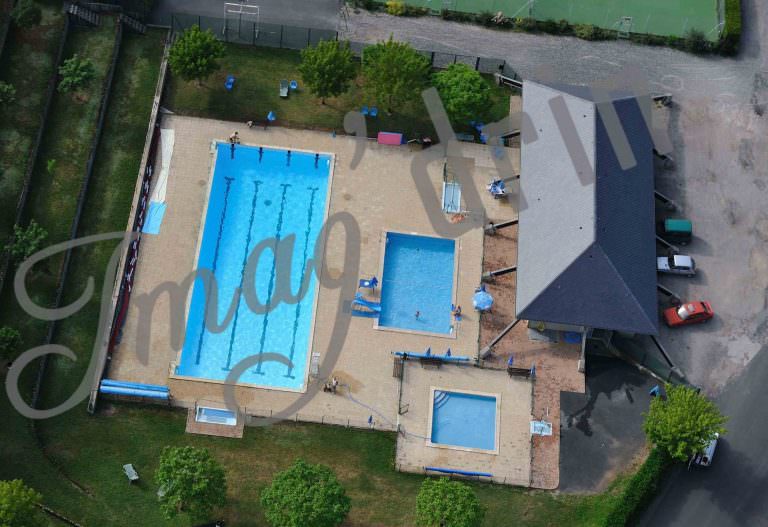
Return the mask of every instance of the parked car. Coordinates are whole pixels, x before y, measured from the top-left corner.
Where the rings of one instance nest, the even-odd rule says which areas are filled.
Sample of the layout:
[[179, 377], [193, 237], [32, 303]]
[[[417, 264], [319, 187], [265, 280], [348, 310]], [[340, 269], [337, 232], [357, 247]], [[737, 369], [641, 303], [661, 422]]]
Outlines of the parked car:
[[709, 302], [703, 301], [685, 302], [679, 306], [669, 308], [664, 310], [663, 314], [665, 321], [668, 326], [673, 327], [706, 322], [710, 320], [714, 317], [714, 312]]
[[719, 434], [715, 432], [715, 437], [711, 440], [703, 451], [693, 456], [689, 465], [692, 464], [699, 466], [705, 467], [709, 467], [711, 465], [712, 461], [719, 438]]
[[692, 222], [687, 219], [682, 219], [668, 218], [658, 223], [657, 232], [660, 237], [670, 243], [686, 245], [692, 240]]
[[695, 262], [690, 256], [682, 255], [669, 255], [671, 256], [657, 257], [657, 271], [663, 273], [682, 275], [689, 276], [694, 276], [696, 271]]

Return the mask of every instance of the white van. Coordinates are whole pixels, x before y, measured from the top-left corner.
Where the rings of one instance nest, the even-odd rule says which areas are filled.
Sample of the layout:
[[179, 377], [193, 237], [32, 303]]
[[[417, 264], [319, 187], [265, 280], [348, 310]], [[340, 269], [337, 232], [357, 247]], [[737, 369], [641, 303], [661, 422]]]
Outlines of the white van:
[[701, 453], [694, 455], [691, 459], [689, 466], [692, 464], [704, 467], [708, 467], [711, 465], [712, 461], [716, 448], [719, 437], [719, 433], [716, 433], [715, 436]]

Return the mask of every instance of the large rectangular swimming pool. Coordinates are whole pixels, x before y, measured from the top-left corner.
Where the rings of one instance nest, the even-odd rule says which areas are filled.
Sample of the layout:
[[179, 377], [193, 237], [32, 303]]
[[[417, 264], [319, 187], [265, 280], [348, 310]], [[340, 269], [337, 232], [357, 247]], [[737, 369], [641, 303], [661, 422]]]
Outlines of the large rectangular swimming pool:
[[455, 240], [399, 233], [387, 232], [381, 291], [381, 310], [378, 322], [378, 326], [441, 334], [449, 334], [453, 333], [452, 318], [452, 310], [454, 275]]
[[492, 451], [496, 449], [497, 397], [460, 392], [454, 392], [439, 390], [433, 390], [431, 443], [435, 444]]
[[[232, 159], [229, 144], [217, 144], [215, 167], [196, 268], [211, 270], [218, 286], [217, 323], [221, 324], [233, 304], [234, 313], [222, 332], [211, 332], [204, 322], [206, 307], [211, 301], [201, 279], [196, 279], [189, 307], [184, 344], [176, 375], [222, 381], [240, 360], [255, 356], [258, 360], [241, 375], [238, 382], [283, 389], [300, 390], [304, 388], [317, 281], [314, 271], [306, 269], [306, 261], [312, 258], [325, 215], [331, 160], [331, 156], [276, 149], [238, 146]], [[256, 246], [268, 239], [286, 240], [290, 236], [295, 238], [291, 260], [276, 263], [273, 251], [269, 248], [261, 252], [254, 277], [246, 276], [246, 262]], [[306, 293], [297, 303], [272, 301], [278, 282], [290, 275], [290, 294], [296, 295], [305, 279], [309, 281]], [[267, 307], [253, 312], [245, 297], [234, 293], [250, 284], [259, 302]], [[279, 353], [292, 362], [291, 366], [279, 362], [259, 359], [266, 353]]]

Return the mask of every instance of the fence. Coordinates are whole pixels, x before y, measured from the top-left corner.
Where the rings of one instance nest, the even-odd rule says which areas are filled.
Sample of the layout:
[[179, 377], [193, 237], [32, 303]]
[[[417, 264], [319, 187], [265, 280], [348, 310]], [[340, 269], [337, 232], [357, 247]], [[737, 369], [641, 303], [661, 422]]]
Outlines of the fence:
[[[334, 416], [319, 414], [297, 413], [282, 418], [282, 421], [311, 423], [327, 425], [341, 426], [347, 428], [354, 428], [393, 432], [397, 432], [397, 425], [394, 423], [383, 421], [379, 417], [373, 416], [371, 423], [364, 419], [357, 419], [340, 416]], [[274, 417], [274, 411], [271, 409], [264, 409], [244, 407], [240, 409], [246, 417], [246, 426], [257, 426], [258, 420], [264, 418], [270, 418]]]
[[[21, 223], [29, 194], [29, 190], [34, 169], [38, 160], [38, 155], [55, 91], [58, 78], [58, 69], [61, 63], [70, 28], [70, 20], [67, 15], [64, 20], [64, 26], [60, 40], [52, 74], [49, 80], [45, 96], [45, 105], [39, 119], [39, 124], [32, 149], [29, 154], [28, 160], [21, 192], [18, 199], [16, 209], [15, 224]], [[5, 251], [5, 255], [0, 262], [0, 292], [2, 291], [8, 274], [11, 268], [11, 259], [9, 251]], [[4, 240], [0, 240], [1, 245]]]
[[[333, 30], [260, 23], [248, 21], [176, 13], [171, 16], [171, 28], [174, 33], [183, 31], [194, 25], [198, 25], [203, 30], [211, 30], [219, 39], [229, 43], [300, 50], [324, 40], [338, 40], [338, 32]], [[490, 74], [499, 73], [517, 79], [517, 74], [501, 59], [417, 49], [417, 51], [427, 58], [433, 68], [442, 69], [456, 63], [463, 63], [482, 73]], [[357, 57], [361, 57], [367, 44], [359, 42], [350, 42], [350, 48]]]
[[108, 366], [107, 357], [119, 339], [127, 311], [139, 253], [141, 232], [148, 204], [150, 187], [154, 171], [154, 160], [160, 134], [159, 127], [159, 109], [167, 75], [169, 50], [172, 39], [170, 31], [167, 36], [152, 108], [139, 171], [139, 176], [133, 198], [133, 207], [130, 214], [131, 222], [129, 227], [136, 237], [132, 241], [118, 266], [118, 275], [115, 280], [112, 298], [112, 319], [109, 324], [109, 337], [107, 342], [103, 344], [98, 353], [96, 367], [87, 410], [92, 413], [95, 411], [101, 378], [106, 375]]
[[10, 30], [11, 18], [10, 14], [13, 7], [13, 0], [0, 0], [0, 55], [1, 57], [7, 37]]

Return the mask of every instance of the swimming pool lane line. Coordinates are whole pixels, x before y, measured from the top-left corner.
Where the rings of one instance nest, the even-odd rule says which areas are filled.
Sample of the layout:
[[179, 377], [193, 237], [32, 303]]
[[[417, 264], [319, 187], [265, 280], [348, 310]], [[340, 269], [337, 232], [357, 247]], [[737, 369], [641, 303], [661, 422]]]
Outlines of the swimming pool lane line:
[[242, 297], [242, 291], [246, 268], [247, 260], [249, 255], [252, 233], [251, 233], [255, 217], [255, 212], [257, 205], [259, 191], [259, 187], [263, 182], [260, 180], [254, 180], [254, 192], [251, 205], [252, 209], [250, 215], [242, 266], [239, 287], [240, 294], [237, 295], [237, 300], [232, 330], [230, 336], [226, 365], [221, 369], [228, 372], [230, 369], [233, 347], [239, 318], [239, 309]]
[[[271, 306], [278, 256], [275, 251], [268, 287], [268, 293], [266, 303], [266, 307], [260, 339], [258, 356], [259, 358], [256, 370], [252, 372], [261, 375], [265, 374], [261, 370], [263, 362], [262, 358], [264, 351], [265, 342], [269, 319], [269, 314], [271, 310]], [[286, 183], [281, 183], [282, 191], [280, 208], [275, 233], [276, 247], [278, 247], [281, 239], [281, 234], [284, 214], [286, 203], [286, 199], [287, 189], [293, 185]]]
[[[224, 197], [224, 203], [220, 220], [212, 267], [211, 275], [215, 275], [216, 271], [220, 247], [228, 205], [228, 200], [232, 184], [235, 178], [231, 177], [224, 177], [226, 186]], [[206, 300], [203, 309], [203, 314], [202, 325], [198, 341], [198, 347], [195, 360], [195, 365], [200, 365], [201, 353], [206, 327], [206, 321], [208, 308], [212, 287], [206, 287]], [[218, 314], [216, 316], [218, 320]]]
[[[307, 226], [305, 230], [305, 240], [302, 261], [302, 269], [299, 284], [299, 293], [304, 282], [307, 268], [306, 262], [307, 262], [309, 239], [311, 231], [313, 214], [314, 203], [318, 187], [307, 187], [310, 192], [310, 198], [307, 216]], [[287, 368], [286, 378], [294, 378], [292, 373], [296, 339], [299, 323], [299, 319], [301, 311], [301, 298], [296, 304], [296, 306], [289, 357], [290, 364]]]

